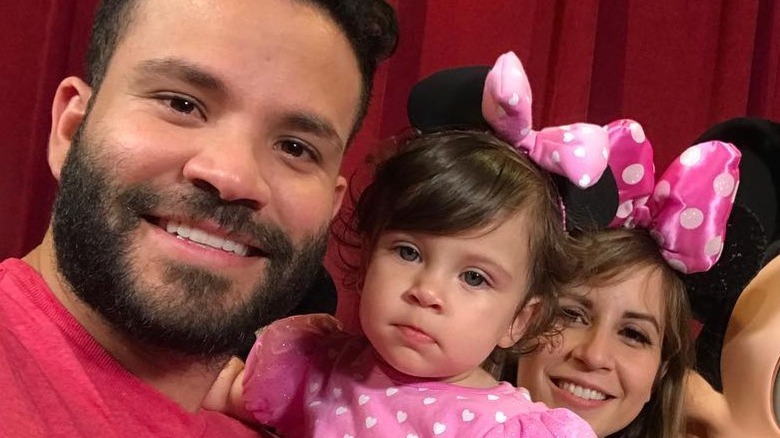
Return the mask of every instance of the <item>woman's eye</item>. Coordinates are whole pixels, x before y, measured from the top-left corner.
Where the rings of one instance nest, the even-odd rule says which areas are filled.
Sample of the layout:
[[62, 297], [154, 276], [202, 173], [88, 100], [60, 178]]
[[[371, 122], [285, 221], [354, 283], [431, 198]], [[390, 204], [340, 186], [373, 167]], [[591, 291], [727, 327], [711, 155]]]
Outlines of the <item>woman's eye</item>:
[[579, 309], [567, 307], [562, 307], [560, 310], [560, 314], [564, 321], [568, 324], [585, 324], [585, 316]]
[[642, 345], [651, 345], [651, 340], [645, 334], [638, 330], [630, 328], [626, 328], [622, 330], [622, 335], [632, 343]]
[[404, 245], [400, 245], [396, 247], [397, 254], [404, 260], [412, 262], [418, 260], [420, 257], [419, 252], [415, 249], [409, 246]]
[[483, 285], [487, 283], [487, 281], [483, 275], [478, 272], [474, 271], [467, 271], [462, 274], [462, 278], [464, 282], [470, 286], [474, 287], [478, 287]]

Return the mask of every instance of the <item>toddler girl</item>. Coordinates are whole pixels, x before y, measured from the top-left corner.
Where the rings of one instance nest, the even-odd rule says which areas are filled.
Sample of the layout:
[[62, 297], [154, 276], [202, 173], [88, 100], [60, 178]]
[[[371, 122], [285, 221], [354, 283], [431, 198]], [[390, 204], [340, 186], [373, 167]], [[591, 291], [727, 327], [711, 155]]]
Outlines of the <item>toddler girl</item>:
[[346, 334], [335, 319], [322, 316], [301, 316], [278, 321], [263, 331], [249, 356], [245, 371], [238, 375], [228, 398], [228, 412], [273, 427], [284, 437], [594, 437], [589, 425], [569, 411], [531, 402], [527, 390], [497, 381], [480, 366], [495, 348], [510, 348], [548, 332], [556, 311], [556, 291], [565, 274], [564, 233], [557, 193], [547, 174], [511, 146], [487, 133], [463, 131], [421, 135], [404, 143], [397, 153], [382, 163], [356, 204], [354, 226], [364, 254], [356, 275], [361, 284], [360, 318], [363, 335]]

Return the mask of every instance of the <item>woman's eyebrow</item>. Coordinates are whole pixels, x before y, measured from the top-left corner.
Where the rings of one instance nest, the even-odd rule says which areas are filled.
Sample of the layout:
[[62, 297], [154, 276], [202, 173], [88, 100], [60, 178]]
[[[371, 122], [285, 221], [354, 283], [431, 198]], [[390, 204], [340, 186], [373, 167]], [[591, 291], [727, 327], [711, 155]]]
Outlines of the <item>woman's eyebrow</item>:
[[636, 319], [650, 322], [655, 328], [658, 333], [661, 333], [660, 326], [657, 320], [653, 315], [639, 312], [628, 311], [624, 313], [624, 318], [629, 319]]

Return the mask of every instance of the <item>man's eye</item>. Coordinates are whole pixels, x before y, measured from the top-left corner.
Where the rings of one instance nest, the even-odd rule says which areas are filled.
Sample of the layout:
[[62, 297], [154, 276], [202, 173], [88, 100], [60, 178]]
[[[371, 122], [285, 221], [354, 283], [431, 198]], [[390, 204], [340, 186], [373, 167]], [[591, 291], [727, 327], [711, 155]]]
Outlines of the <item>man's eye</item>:
[[463, 273], [462, 276], [463, 281], [470, 286], [474, 287], [478, 287], [486, 284], [487, 282], [486, 278], [478, 272], [469, 270]]
[[169, 106], [175, 111], [185, 114], [190, 114], [194, 111], [198, 110], [197, 104], [190, 100], [180, 97], [174, 97], [168, 97], [169, 102]]
[[307, 156], [312, 159], [316, 159], [316, 156], [311, 147], [310, 147], [305, 143], [301, 141], [297, 140], [283, 140], [279, 143], [279, 147], [281, 151], [293, 157], [298, 158], [302, 157]]
[[397, 254], [404, 260], [412, 262], [418, 260], [420, 257], [419, 252], [415, 249], [409, 246], [404, 245], [400, 245], [396, 247]]

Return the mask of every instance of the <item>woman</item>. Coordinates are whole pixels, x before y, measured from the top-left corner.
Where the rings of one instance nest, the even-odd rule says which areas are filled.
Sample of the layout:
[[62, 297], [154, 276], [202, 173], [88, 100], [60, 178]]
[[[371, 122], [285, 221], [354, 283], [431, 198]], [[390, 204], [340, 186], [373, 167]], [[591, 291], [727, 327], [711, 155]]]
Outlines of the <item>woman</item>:
[[684, 431], [683, 392], [686, 371], [693, 361], [689, 336], [690, 312], [683, 282], [662, 256], [654, 239], [644, 230], [614, 229], [576, 236], [581, 264], [569, 294], [561, 298], [561, 333], [558, 341], [520, 358], [517, 368], [517, 383], [530, 391], [534, 400], [544, 402], [551, 407], [569, 408], [590, 423], [599, 437], [679, 437]]

